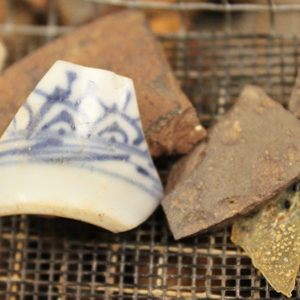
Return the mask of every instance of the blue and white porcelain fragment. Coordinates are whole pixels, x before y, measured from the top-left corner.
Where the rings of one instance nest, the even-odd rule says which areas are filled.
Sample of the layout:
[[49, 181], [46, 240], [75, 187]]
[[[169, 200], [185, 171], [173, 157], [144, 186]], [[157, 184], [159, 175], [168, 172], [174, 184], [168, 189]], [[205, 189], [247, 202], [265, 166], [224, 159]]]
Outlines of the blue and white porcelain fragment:
[[160, 180], [149, 153], [142, 129], [133, 83], [131, 79], [117, 75], [108, 71], [84, 67], [58, 60], [39, 83], [17, 114], [0, 140], [0, 215], [27, 214], [41, 214], [65, 217], [79, 220], [100, 226], [114, 232], [120, 232], [132, 229], [148, 218], [159, 204], [163, 191]]

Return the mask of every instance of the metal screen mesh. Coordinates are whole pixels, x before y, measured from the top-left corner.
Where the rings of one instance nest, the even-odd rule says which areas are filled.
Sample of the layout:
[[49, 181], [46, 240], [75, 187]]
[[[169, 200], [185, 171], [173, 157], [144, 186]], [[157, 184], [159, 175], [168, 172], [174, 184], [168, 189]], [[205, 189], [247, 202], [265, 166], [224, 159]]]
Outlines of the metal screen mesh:
[[[230, 228], [216, 233], [200, 235], [177, 242], [173, 240], [163, 213], [160, 208], [147, 222], [131, 232], [116, 235], [87, 224], [58, 218], [45, 218], [34, 216], [17, 216], [0, 218], [0, 299], [221, 299], [260, 299], [285, 298], [280, 294], [276, 293], [266, 282], [262, 275], [254, 269], [249, 258], [230, 241]], [[296, 17], [295, 12], [300, 11], [300, 4], [286, 0], [282, 6], [270, 0], [264, 4], [231, 4], [226, 1], [217, 1], [213, 4], [204, 2], [160, 2], [101, 0], [101, 2], [141, 8], [161, 8], [180, 11], [183, 22], [187, 17], [185, 12], [194, 10], [222, 19], [220, 28], [216, 30], [190, 30], [184, 25], [179, 32], [161, 34], [160, 37], [172, 66], [184, 90], [197, 108], [203, 123], [209, 126], [232, 105], [243, 85], [248, 83], [260, 85], [273, 98], [286, 104], [295, 80], [300, 57], [299, 48], [300, 34], [276, 32], [276, 14], [281, 12]], [[13, 19], [15, 4], [9, 0], [9, 13], [4, 23], [0, 25], [0, 32], [4, 34], [7, 45], [11, 45], [7, 66], [54, 37], [70, 31], [72, 27], [60, 26], [55, 1], [50, 1], [46, 17], [39, 19], [33, 24], [14, 24]], [[271, 26], [266, 33], [249, 32], [239, 33], [231, 26], [235, 11], [268, 12]], [[164, 179], [174, 159], [164, 157], [155, 161]], [[300, 277], [298, 276], [293, 298], [300, 299]]]

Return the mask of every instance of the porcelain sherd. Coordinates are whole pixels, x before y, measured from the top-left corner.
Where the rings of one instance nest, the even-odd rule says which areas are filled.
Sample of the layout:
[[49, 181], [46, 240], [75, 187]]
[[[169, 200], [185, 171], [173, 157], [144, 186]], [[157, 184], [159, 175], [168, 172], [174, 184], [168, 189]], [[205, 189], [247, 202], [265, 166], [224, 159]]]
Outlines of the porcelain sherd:
[[70, 218], [94, 224], [115, 232], [125, 231], [134, 228], [148, 218], [158, 205], [163, 193], [162, 185], [149, 153], [142, 129], [133, 83], [131, 79], [117, 75], [108, 71], [84, 67], [58, 60], [43, 78], [19, 110], [0, 141], [0, 215], [27, 214], [43, 214]]

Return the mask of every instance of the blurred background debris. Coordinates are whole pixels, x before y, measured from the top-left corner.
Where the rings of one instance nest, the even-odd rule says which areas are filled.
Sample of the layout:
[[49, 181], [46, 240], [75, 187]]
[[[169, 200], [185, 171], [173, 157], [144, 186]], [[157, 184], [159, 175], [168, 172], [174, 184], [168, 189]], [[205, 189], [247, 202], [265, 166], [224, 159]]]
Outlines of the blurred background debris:
[[3, 42], [0, 41], [0, 73], [4, 67], [7, 55], [7, 51], [5, 46]]
[[30, 6], [34, 13], [35, 12], [40, 13], [44, 13], [46, 11], [48, 4], [49, 0], [22, 0], [22, 1]]

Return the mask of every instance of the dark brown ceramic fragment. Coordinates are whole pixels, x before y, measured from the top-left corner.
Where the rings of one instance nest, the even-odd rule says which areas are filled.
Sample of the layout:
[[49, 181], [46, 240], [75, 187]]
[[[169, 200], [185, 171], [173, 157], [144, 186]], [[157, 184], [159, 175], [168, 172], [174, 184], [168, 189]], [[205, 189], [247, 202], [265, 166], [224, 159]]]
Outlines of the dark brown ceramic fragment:
[[292, 91], [289, 103], [289, 110], [298, 118], [300, 118], [300, 72], [298, 72], [298, 76], [296, 79], [296, 81]]
[[273, 101], [259, 88], [248, 85], [243, 91], [234, 107], [211, 129], [204, 159], [188, 177], [176, 186], [174, 190], [165, 197], [162, 204], [174, 236], [177, 239], [226, 225], [239, 215], [245, 215], [258, 207], [297, 180], [300, 176], [300, 123], [292, 114], [284, 109], [280, 104]]
[[277, 292], [280, 292], [290, 297], [295, 285], [295, 281], [300, 263], [300, 192], [284, 192], [277, 196], [252, 216], [240, 218], [233, 225], [231, 238], [234, 243], [242, 247], [251, 258], [254, 266], [259, 269], [267, 280]]
[[148, 26], [144, 15], [136, 11], [124, 11], [100, 19], [88, 25], [82, 27], [70, 34], [60, 38], [31, 54], [5, 71], [0, 78], [0, 136], [8, 125], [19, 107], [25, 100], [37, 83], [56, 60], [64, 60], [86, 66], [111, 70], [121, 75], [130, 77], [134, 80], [144, 131], [152, 154], [157, 156], [163, 153], [169, 154], [176, 153], [186, 153], [201, 139], [206, 135], [205, 129], [200, 125], [194, 108], [180, 89], [164, 55], [162, 48], [155, 38]]
[[168, 176], [167, 183], [165, 190], [166, 195], [167, 194], [173, 190], [177, 184], [178, 184], [188, 177], [194, 170], [198, 167], [205, 157], [205, 151], [207, 146], [206, 142], [203, 142], [200, 144], [192, 151], [186, 156], [182, 158], [177, 162], [174, 164]]

